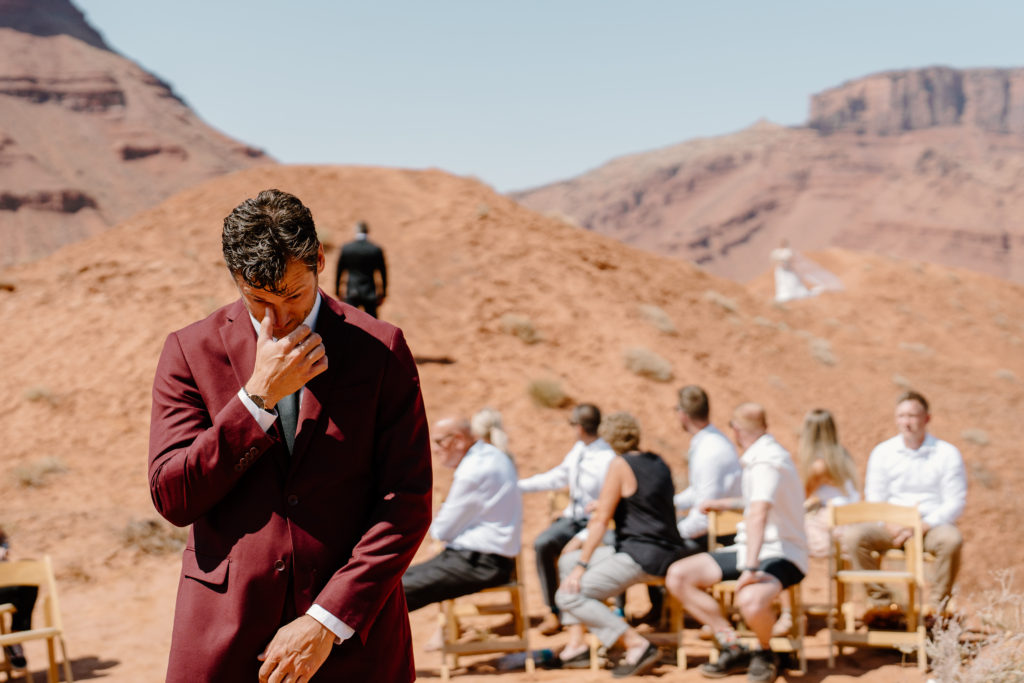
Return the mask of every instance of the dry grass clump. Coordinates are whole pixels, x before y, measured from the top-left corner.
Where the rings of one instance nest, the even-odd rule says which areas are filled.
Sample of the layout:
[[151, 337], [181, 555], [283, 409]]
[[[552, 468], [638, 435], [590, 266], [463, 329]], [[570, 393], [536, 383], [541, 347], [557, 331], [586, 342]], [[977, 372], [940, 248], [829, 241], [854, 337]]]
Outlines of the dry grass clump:
[[973, 480], [979, 482], [985, 489], [995, 489], [999, 483], [999, 476], [982, 463], [978, 462], [972, 462], [969, 467], [970, 474]]
[[44, 401], [53, 407], [57, 404], [56, 398], [51, 390], [43, 386], [35, 386], [26, 389], [23, 393], [23, 397], [30, 402], [39, 402]]
[[14, 469], [14, 475], [19, 486], [29, 488], [37, 488], [45, 486], [53, 476], [66, 472], [68, 468], [61, 458], [57, 456], [47, 456], [26, 464], [20, 465]]
[[970, 632], [961, 618], [940, 618], [931, 633], [926, 648], [932, 668], [930, 680], [945, 683], [1008, 683], [1024, 681], [1024, 595], [1013, 591], [1013, 569], [991, 572], [998, 584], [997, 589], [984, 591], [982, 605], [976, 615], [982, 626], [981, 633]]
[[1002, 380], [1012, 382], [1016, 381], [1017, 378], [1015, 373], [1011, 370], [1003, 368], [1005, 369], [1000, 369], [995, 372], [995, 378]]
[[916, 343], [900, 342], [899, 347], [903, 350], [922, 355], [929, 355], [933, 352], [931, 348], [922, 343]]
[[837, 360], [832, 350], [831, 345], [828, 340], [821, 338], [810, 338], [810, 350], [813, 357], [824, 365], [833, 366], [837, 364]]
[[647, 304], [643, 304], [638, 307], [640, 313], [643, 318], [661, 332], [668, 335], [677, 335], [677, 329], [674, 323], [664, 310], [657, 306]]
[[736, 301], [714, 290], [707, 290], [704, 294], [704, 299], [709, 302], [715, 304], [728, 313], [738, 314], [739, 307]]
[[989, 444], [990, 440], [987, 433], [983, 430], [978, 428], [972, 428], [962, 431], [961, 435], [962, 439], [976, 446], [985, 446]]
[[897, 386], [904, 390], [909, 390], [912, 388], [912, 384], [909, 379], [899, 374], [894, 374], [891, 379]]
[[125, 547], [137, 550], [146, 554], [158, 555], [181, 551], [187, 540], [188, 533], [187, 529], [174, 527], [167, 523], [155, 519], [131, 520], [119, 534], [122, 543]]
[[500, 322], [502, 331], [517, 337], [526, 344], [533, 344], [542, 341], [542, 336], [536, 329], [530, 319], [524, 315], [513, 313], [508, 313], [503, 315]]
[[558, 380], [550, 379], [535, 379], [530, 382], [528, 386], [528, 393], [533, 402], [539, 407], [552, 408], [559, 408], [568, 406], [573, 400], [566, 394]]
[[658, 381], [667, 382], [673, 378], [673, 370], [670, 362], [646, 348], [636, 347], [627, 350], [624, 355], [625, 363], [628, 370], [640, 376]]

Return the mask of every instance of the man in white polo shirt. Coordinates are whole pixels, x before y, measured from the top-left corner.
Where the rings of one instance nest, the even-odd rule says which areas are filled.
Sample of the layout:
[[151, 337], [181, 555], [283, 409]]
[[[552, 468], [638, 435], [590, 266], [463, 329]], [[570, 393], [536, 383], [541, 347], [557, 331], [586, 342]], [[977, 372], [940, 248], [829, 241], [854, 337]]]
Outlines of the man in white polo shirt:
[[[949, 596], [959, 568], [963, 538], [955, 523], [962, 514], [966, 502], [967, 480], [962, 456], [956, 447], [929, 434], [926, 429], [930, 418], [928, 402], [919, 392], [907, 391], [898, 398], [895, 415], [898, 435], [877, 445], [871, 453], [868, 461], [864, 493], [867, 501], [885, 502], [917, 507], [922, 515], [924, 531], [924, 550], [935, 555], [934, 577], [929, 598], [930, 611], [938, 610]], [[852, 527], [843, 535], [855, 569], [878, 569], [879, 556], [892, 548], [901, 548], [913, 532], [908, 528], [887, 527], [877, 524], [865, 524]], [[871, 607], [882, 608], [892, 603], [891, 593], [881, 584], [867, 584], [866, 589]]]
[[503, 584], [509, 580], [521, 542], [522, 504], [515, 465], [507, 454], [487, 441], [474, 438], [468, 419], [447, 417], [434, 425], [434, 440], [442, 464], [455, 470], [451, 487], [430, 528], [430, 534], [445, 545], [441, 553], [426, 562], [409, 567], [403, 577], [403, 586], [410, 612], [432, 603], [476, 592], [484, 588]]
[[[735, 544], [713, 553], [702, 553], [679, 560], [668, 569], [666, 587], [694, 617], [711, 628], [720, 648], [718, 661], [701, 666], [704, 677], [719, 678], [746, 671], [749, 680], [760, 683], [774, 681], [779, 663], [770, 648], [771, 633], [775, 620], [772, 603], [782, 590], [801, 581], [809, 567], [803, 515], [804, 487], [790, 455], [768, 432], [765, 411], [758, 403], [744, 403], [737, 407], [730, 422], [735, 442], [743, 451], [742, 498], [704, 501], [702, 510], [744, 509], [744, 520], [738, 527]], [[735, 600], [744, 620], [757, 636], [760, 648], [750, 652], [740, 644], [732, 624], [722, 615], [717, 601], [705, 590], [720, 581], [737, 579]]]

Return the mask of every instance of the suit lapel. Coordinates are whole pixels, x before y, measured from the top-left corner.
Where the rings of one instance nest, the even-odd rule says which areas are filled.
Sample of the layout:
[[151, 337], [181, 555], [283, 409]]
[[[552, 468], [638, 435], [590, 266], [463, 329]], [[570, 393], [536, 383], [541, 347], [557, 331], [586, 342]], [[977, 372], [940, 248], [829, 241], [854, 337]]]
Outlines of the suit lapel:
[[337, 379], [340, 375], [344, 359], [345, 333], [344, 316], [331, 308], [329, 298], [321, 291], [322, 301], [316, 324], [316, 331], [322, 337], [328, 359], [328, 369], [306, 384], [300, 405], [295, 445], [291, 458], [290, 472], [294, 472], [307, 452], [315, 434], [320, 433], [319, 425], [326, 417], [325, 405], [330, 402], [333, 389], [337, 386]]

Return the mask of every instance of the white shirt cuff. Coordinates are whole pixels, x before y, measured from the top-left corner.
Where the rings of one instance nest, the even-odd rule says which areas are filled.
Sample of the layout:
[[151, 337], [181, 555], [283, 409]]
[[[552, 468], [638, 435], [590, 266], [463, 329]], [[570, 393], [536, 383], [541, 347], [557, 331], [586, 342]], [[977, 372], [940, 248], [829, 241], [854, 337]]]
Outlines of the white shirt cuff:
[[238, 395], [243, 404], [265, 432], [269, 430], [274, 423], [277, 417], [277, 413], [276, 409], [271, 411], [262, 410], [253, 403], [246, 392], [244, 386], [239, 390]]
[[355, 633], [353, 629], [339, 619], [317, 604], [314, 604], [307, 610], [306, 614], [312, 617], [333, 633], [336, 637], [335, 644], [339, 644], [349, 638]]

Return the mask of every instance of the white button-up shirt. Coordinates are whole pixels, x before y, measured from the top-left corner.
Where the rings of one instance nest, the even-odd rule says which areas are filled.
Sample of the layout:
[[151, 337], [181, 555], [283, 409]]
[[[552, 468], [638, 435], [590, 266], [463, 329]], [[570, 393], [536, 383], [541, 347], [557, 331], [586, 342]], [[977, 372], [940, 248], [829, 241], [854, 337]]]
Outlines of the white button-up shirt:
[[688, 453], [688, 471], [689, 485], [685, 490], [675, 495], [674, 500], [675, 507], [680, 510], [689, 510], [688, 514], [678, 522], [679, 533], [684, 538], [695, 538], [705, 535], [708, 529], [707, 516], [699, 510], [699, 504], [706, 500], [741, 497], [742, 466], [735, 448], [729, 439], [713, 426], [709, 424], [692, 437]]
[[920, 448], [914, 450], [907, 447], [901, 434], [877, 445], [870, 454], [867, 467], [865, 485], [865, 497], [866, 501], [883, 502], [917, 507], [921, 513], [923, 522], [930, 527], [946, 524], [954, 524], [962, 514], [966, 503], [967, 481], [962, 455], [954, 445], [928, 434]]
[[585, 507], [598, 498], [609, 467], [616, 454], [603, 439], [599, 438], [587, 444], [582, 441], [577, 441], [561, 463], [547, 472], [540, 473], [518, 481], [518, 489], [523, 492], [533, 492], [559, 489], [568, 487], [570, 500], [562, 514], [564, 518], [584, 520], [589, 517]]
[[483, 441], [477, 441], [465, 454], [456, 469], [449, 493], [438, 512], [430, 528], [430, 534], [450, 548], [496, 554], [508, 557], [515, 557], [520, 552], [522, 521], [522, 499], [518, 488], [516, 468], [510, 457], [494, 446]]
[[[770, 502], [761, 548], [757, 559], [761, 562], [771, 558], [785, 558], [806, 574], [808, 569], [808, 549], [805, 531], [803, 502], [805, 493], [802, 481], [788, 452], [769, 434], [764, 434], [748, 448], [742, 457], [742, 488], [745, 507], [744, 516], [746, 520], [751, 502]], [[746, 521], [739, 523], [736, 538], [737, 560], [740, 568], [749, 564], [746, 554]]]

